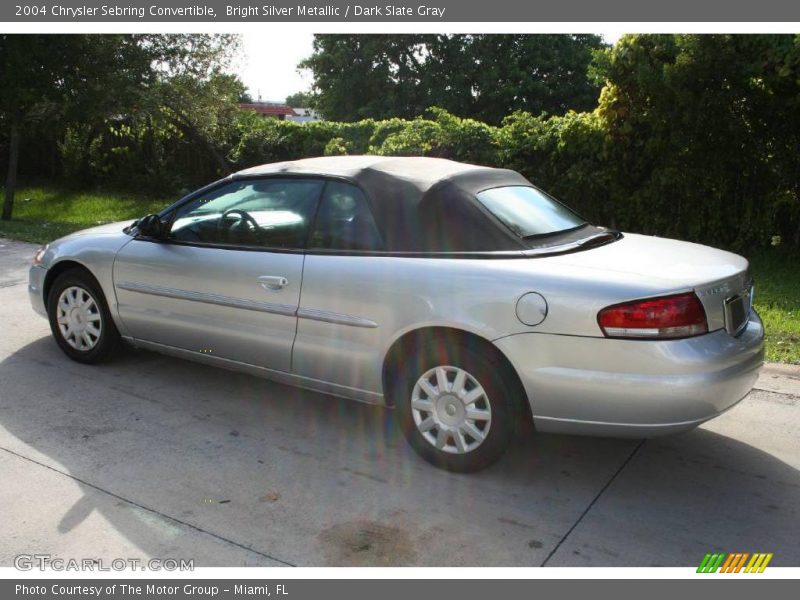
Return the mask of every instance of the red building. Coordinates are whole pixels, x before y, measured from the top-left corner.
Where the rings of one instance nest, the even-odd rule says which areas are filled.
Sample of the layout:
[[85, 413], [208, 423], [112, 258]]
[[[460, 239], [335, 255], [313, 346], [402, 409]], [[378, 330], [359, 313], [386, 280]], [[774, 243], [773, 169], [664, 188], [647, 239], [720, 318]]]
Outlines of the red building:
[[265, 118], [275, 118], [279, 120], [285, 120], [289, 116], [296, 116], [297, 114], [292, 107], [280, 103], [259, 102], [255, 103], [239, 103], [239, 109], [253, 111]]

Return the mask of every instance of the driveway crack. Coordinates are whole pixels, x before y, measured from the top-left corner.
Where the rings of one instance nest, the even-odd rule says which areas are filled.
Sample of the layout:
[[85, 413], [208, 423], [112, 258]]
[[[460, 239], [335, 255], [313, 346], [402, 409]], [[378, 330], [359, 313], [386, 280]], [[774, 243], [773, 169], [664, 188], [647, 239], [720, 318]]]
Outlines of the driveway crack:
[[599, 499], [616, 479], [626, 467], [644, 444], [646, 440], [642, 439], [605, 484], [599, 491], [566, 533], [562, 537], [540, 565], [544, 568], [551, 559], [596, 503]]

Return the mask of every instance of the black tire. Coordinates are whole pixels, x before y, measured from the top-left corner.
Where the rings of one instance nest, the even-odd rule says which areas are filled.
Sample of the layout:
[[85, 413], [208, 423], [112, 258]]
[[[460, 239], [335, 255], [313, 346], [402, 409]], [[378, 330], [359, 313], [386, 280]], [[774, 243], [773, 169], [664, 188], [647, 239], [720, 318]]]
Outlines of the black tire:
[[[523, 414], [516, 391], [510, 381], [505, 367], [482, 352], [461, 342], [448, 342], [444, 340], [434, 340], [411, 350], [389, 383], [400, 426], [406, 439], [415, 451], [427, 461], [436, 466], [450, 471], [463, 473], [481, 470], [496, 462], [505, 452], [516, 433]], [[456, 453], [456, 434], [448, 431], [441, 432], [448, 438], [445, 447], [451, 451], [438, 448], [419, 430], [412, 406], [412, 399], [418, 380], [431, 370], [441, 366], [451, 367], [455, 370], [448, 373], [448, 386], [453, 387], [458, 369], [465, 371], [485, 390], [485, 402], [479, 408], [485, 409], [485, 403], [489, 404], [491, 417], [484, 439], [475, 448], [462, 453]], [[433, 418], [433, 412], [426, 413], [418, 410], [417, 417], [421, 422], [426, 415]], [[461, 435], [461, 444], [466, 440], [468, 444], [478, 440]], [[439, 435], [438, 427], [427, 432], [431, 437]]]
[[[53, 283], [48, 294], [47, 309], [51, 331], [59, 347], [70, 358], [80, 363], [95, 364], [109, 359], [120, 345], [120, 335], [111, 316], [103, 293], [94, 277], [87, 270], [76, 268], [61, 273]], [[99, 318], [93, 321], [94, 329], [99, 329], [99, 337], [90, 332], [88, 334], [92, 344], [79, 341], [73, 332], [69, 337], [74, 343], [85, 345], [85, 348], [75, 347], [68, 340], [59, 323], [59, 302], [65, 290], [81, 290], [78, 294], [84, 301], [88, 295], [95, 305], [85, 311], [93, 317], [98, 314]], [[87, 318], [83, 318], [82, 324], [86, 327]], [[78, 314], [77, 319], [82, 318]]]

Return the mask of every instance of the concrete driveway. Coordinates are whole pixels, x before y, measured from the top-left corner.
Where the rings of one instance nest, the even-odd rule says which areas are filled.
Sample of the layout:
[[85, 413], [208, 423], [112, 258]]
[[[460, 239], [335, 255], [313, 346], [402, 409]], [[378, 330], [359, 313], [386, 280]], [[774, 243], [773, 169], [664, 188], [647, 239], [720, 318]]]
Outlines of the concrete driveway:
[[475, 475], [456, 475], [437, 470], [416, 457], [397, 432], [390, 412], [146, 352], [129, 350], [105, 366], [85, 366], [67, 360], [52, 341], [47, 323], [30, 310], [26, 289], [27, 266], [36, 246], [0, 239], [0, 304], [3, 316], [0, 345], [0, 566], [12, 566], [15, 554], [49, 553], [64, 558], [194, 558], [196, 566], [364, 565], [469, 566], [695, 566], [708, 551], [774, 552], [773, 565], [800, 566], [800, 372], [790, 368], [767, 370], [752, 395], [733, 410], [693, 432], [675, 437], [639, 442], [526, 433], [498, 465]]

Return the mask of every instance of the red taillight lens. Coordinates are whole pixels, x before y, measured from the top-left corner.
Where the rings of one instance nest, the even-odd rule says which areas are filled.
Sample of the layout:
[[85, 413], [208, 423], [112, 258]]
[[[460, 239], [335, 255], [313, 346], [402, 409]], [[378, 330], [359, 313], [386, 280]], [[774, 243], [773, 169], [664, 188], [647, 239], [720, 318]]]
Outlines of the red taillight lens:
[[635, 301], [607, 307], [598, 313], [598, 323], [606, 337], [646, 339], [671, 339], [689, 337], [702, 334], [708, 331], [706, 316], [702, 304], [694, 293], [685, 293], [676, 295]]

